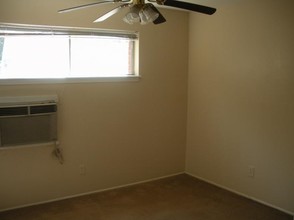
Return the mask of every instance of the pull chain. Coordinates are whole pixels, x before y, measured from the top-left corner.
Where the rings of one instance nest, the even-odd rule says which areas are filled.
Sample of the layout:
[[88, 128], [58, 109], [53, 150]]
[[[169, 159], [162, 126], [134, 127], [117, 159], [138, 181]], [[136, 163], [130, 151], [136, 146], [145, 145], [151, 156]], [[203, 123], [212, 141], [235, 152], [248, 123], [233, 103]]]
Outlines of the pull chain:
[[64, 159], [63, 157], [61, 148], [59, 147], [59, 143], [57, 140], [55, 143], [55, 147], [52, 153], [53, 153], [54, 156], [58, 159], [60, 164], [63, 164], [64, 163]]

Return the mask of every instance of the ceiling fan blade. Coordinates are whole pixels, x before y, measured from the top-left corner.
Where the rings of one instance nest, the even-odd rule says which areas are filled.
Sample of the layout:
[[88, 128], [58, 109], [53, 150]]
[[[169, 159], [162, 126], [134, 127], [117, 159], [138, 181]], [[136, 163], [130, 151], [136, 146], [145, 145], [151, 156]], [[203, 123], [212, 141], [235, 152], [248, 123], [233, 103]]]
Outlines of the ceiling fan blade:
[[160, 24], [166, 22], [166, 20], [156, 7], [152, 4], [150, 4], [150, 6], [153, 10], [159, 14], [159, 17], [155, 20], [152, 22], [155, 24]]
[[101, 22], [107, 19], [117, 13], [124, 8], [127, 7], [131, 6], [133, 4], [129, 4], [129, 3], [127, 4], [123, 4], [113, 9], [100, 17], [94, 21], [94, 23], [99, 22]]
[[81, 5], [77, 6], [64, 9], [58, 11], [58, 13], [63, 13], [72, 11], [80, 9], [82, 9], [94, 6], [101, 4], [110, 3], [117, 3], [124, 2], [128, 2], [131, 0], [104, 0], [96, 2], [83, 5]]
[[201, 5], [185, 2], [178, 1], [174, 0], [166, 0], [161, 4], [168, 6], [180, 8], [188, 10], [202, 13], [210, 15], [214, 14], [216, 11], [216, 9], [211, 7]]

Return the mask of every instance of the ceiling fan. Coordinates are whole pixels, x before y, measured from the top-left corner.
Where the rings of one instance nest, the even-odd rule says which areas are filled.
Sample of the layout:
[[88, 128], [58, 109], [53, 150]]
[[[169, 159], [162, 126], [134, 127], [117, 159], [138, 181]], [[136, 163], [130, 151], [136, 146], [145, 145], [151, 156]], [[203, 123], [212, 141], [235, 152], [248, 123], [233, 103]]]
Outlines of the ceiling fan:
[[59, 13], [63, 13], [95, 6], [100, 4], [113, 3], [120, 3], [119, 5], [110, 11], [96, 19], [94, 22], [101, 22], [107, 19], [113, 15], [119, 12], [126, 7], [130, 9], [123, 19], [126, 23], [132, 24], [136, 23], [145, 24], [152, 22], [155, 24], [160, 24], [166, 22], [166, 20], [156, 7], [155, 8], [154, 3], [161, 5], [183, 9], [187, 10], [206, 14], [211, 15], [215, 13], [216, 9], [211, 7], [196, 4], [174, 0], [146, 0], [149, 2], [145, 4], [145, 0], [101, 0], [96, 2], [64, 9], [58, 11]]

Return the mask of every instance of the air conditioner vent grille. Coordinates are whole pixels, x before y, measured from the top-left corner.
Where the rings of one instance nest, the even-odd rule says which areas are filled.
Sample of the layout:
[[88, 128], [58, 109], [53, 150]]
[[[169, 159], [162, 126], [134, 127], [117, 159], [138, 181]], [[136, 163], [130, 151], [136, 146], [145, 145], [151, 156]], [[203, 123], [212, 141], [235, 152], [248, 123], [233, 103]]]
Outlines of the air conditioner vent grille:
[[28, 109], [25, 105], [24, 107], [4, 107], [0, 108], [0, 116], [12, 116], [27, 115], [28, 113]]
[[52, 113], [57, 111], [57, 106], [55, 105], [42, 105], [40, 106], [31, 106], [30, 109], [30, 114], [37, 114]]

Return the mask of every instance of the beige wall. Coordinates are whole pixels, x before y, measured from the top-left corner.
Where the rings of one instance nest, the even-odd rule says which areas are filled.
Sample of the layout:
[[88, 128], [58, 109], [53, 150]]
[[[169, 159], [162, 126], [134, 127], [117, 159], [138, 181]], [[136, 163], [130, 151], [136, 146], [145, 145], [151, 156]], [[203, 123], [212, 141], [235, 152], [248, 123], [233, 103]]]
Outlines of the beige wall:
[[[140, 35], [140, 72], [142, 79], [137, 82], [119, 82], [72, 84], [5, 86], [0, 86], [0, 96], [56, 94], [60, 97], [59, 120], [59, 133], [61, 146], [64, 152], [65, 164], [61, 165], [51, 156], [52, 146], [10, 150], [0, 150], [0, 210], [75, 194], [121, 185], [172, 174], [184, 171], [186, 128], [187, 83], [188, 53], [188, 15], [183, 12], [161, 10], [168, 22], [159, 26], [152, 25], [142, 26], [136, 25], [130, 26], [121, 21], [123, 13], [116, 15], [110, 20], [100, 24], [91, 24], [99, 15], [114, 6], [100, 8], [96, 7], [66, 14], [57, 14], [56, 10], [90, 1], [42, 0], [1, 0], [0, 5], [0, 22], [72, 26], [138, 30]], [[82, 163], [86, 168], [86, 175], [79, 175], [79, 167]]]
[[[188, 112], [188, 122], [187, 157], [186, 166], [187, 172], [228, 188], [294, 213], [294, 88], [294, 31], [293, 27], [294, 16], [293, 12], [294, 4], [293, 0], [263, 0], [257, 1], [249, 0], [218, 7], [217, 14], [212, 17], [190, 14], [190, 34]], [[255, 178], [248, 178], [248, 166], [255, 166]]]
[[[162, 176], [184, 171], [185, 153], [187, 87], [187, 74], [189, 66], [189, 93], [186, 171], [194, 175], [294, 213], [294, 164], [293, 156], [294, 106], [293, 102], [294, 92], [293, 65], [292, 58], [294, 57], [292, 0], [231, 1], [227, 0], [225, 5], [218, 4], [217, 14], [210, 16], [191, 14], [189, 27], [187, 13], [161, 9], [168, 21], [165, 25], [129, 26], [121, 21], [122, 13], [101, 24], [90, 23], [100, 14], [113, 7], [113, 5], [93, 8], [62, 15], [55, 12], [59, 9], [90, 1], [81, 0], [71, 1], [61, 0], [42, 1], [38, 0], [2, 0], [0, 4], [0, 22], [72, 26], [135, 30], [140, 31], [140, 72], [142, 79], [138, 82], [123, 82], [75, 84], [0, 86], [0, 96], [58, 94], [60, 99], [59, 118], [59, 135], [65, 158], [65, 164], [61, 165], [51, 156], [52, 146], [44, 147], [0, 151], [0, 210], [75, 194], [87, 192]], [[255, 178], [248, 178], [248, 165], [256, 168]], [[86, 175], [79, 175], [79, 167], [82, 163], [86, 168]], [[190, 29], [189, 54], [188, 66], [188, 27]]]

